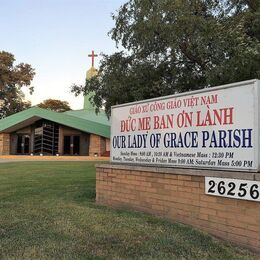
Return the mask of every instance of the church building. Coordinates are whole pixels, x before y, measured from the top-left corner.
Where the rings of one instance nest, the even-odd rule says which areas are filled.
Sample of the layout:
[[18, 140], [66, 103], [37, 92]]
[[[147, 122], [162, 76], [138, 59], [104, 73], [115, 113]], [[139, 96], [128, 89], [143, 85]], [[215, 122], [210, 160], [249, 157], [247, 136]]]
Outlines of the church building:
[[[84, 97], [84, 108], [81, 110], [73, 110], [61, 113], [56, 112], [40, 108], [36, 106], [10, 116], [0, 120], [0, 155], [74, 155], [97, 156], [108, 156], [110, 151], [110, 122], [102, 109], [97, 115], [95, 112], [95, 108], [89, 101], [89, 95]], [[87, 72], [88, 79], [97, 74], [97, 71], [94, 67], [94, 53], [92, 50], [92, 66]]]

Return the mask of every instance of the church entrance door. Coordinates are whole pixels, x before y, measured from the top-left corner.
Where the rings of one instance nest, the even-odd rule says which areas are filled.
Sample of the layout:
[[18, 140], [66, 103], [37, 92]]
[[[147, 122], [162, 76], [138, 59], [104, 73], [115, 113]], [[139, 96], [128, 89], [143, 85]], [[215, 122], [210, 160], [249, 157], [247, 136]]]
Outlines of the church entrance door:
[[64, 150], [63, 154], [66, 155], [80, 155], [80, 136], [76, 135], [72, 135], [74, 136], [64, 136]]
[[30, 136], [28, 135], [18, 135], [17, 144], [17, 154], [24, 155], [26, 155], [30, 153]]

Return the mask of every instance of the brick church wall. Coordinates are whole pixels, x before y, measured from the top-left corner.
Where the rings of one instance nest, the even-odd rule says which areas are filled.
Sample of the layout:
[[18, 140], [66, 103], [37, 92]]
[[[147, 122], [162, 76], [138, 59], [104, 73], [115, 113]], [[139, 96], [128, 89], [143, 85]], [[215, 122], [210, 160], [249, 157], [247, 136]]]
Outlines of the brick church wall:
[[93, 134], [91, 134], [90, 137], [89, 152], [89, 156], [101, 156], [105, 154], [106, 152], [106, 138]]
[[223, 239], [228, 240], [260, 252], [260, 203], [255, 201], [250, 201], [205, 195], [205, 176], [233, 178], [253, 180], [260, 180], [260, 173], [227, 172], [172, 168], [163, 168], [143, 167], [109, 164], [99, 164], [96, 169], [96, 200], [98, 204], [107, 205], [118, 208], [124, 208], [137, 210], [161, 216], [176, 221], [191, 225]]
[[0, 155], [9, 155], [10, 153], [10, 134], [1, 133], [0, 136]]

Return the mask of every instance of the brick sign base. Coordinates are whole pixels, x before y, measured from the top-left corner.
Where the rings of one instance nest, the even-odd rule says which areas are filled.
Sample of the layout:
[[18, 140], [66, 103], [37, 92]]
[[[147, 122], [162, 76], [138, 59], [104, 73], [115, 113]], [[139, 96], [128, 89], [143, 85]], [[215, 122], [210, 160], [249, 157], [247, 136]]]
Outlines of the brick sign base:
[[260, 253], [260, 202], [241, 200], [205, 195], [205, 176], [229, 178], [236, 179], [260, 180], [260, 173], [254, 173], [231, 172], [170, 168], [162, 168], [131, 166], [112, 164], [100, 164], [96, 166], [96, 200], [98, 204], [106, 205], [119, 208], [128, 208], [162, 216], [172, 220], [191, 225], [223, 239], [231, 241]]

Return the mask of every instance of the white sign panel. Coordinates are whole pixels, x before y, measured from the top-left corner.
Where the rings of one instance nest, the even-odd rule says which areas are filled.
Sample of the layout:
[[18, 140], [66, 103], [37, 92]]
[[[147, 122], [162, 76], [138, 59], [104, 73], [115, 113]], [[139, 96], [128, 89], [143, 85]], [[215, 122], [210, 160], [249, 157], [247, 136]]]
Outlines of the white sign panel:
[[256, 201], [260, 202], [260, 182], [258, 181], [240, 180], [235, 179], [221, 178], [205, 177], [205, 193], [209, 195], [221, 196], [224, 197], [240, 199], [247, 200]]
[[112, 107], [111, 146], [111, 161], [117, 163], [167, 166], [209, 168], [216, 168], [232, 170], [258, 171], [259, 167], [258, 141], [259, 101], [259, 80], [252, 80], [213, 88], [154, 99]]

